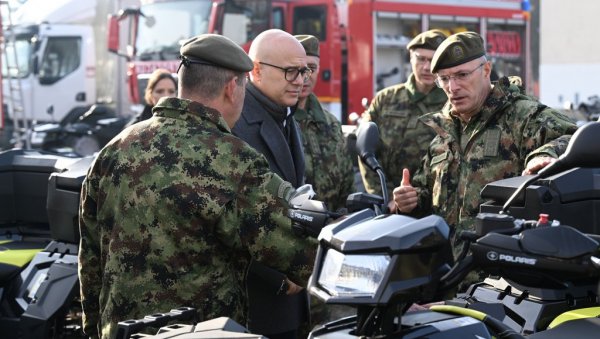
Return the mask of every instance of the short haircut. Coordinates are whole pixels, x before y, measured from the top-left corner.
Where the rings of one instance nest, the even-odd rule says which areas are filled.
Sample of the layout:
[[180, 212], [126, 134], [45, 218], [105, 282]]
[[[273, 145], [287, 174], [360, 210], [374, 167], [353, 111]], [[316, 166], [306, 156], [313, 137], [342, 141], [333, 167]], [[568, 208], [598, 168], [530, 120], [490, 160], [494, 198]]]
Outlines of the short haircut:
[[239, 80], [235, 81], [238, 85], [242, 85], [246, 72], [238, 72], [215, 66], [202, 64], [190, 64], [192, 65], [182, 67], [179, 77], [180, 86], [188, 91], [192, 91], [203, 98], [208, 99], [213, 99], [218, 96], [225, 85], [233, 78], [237, 76]]

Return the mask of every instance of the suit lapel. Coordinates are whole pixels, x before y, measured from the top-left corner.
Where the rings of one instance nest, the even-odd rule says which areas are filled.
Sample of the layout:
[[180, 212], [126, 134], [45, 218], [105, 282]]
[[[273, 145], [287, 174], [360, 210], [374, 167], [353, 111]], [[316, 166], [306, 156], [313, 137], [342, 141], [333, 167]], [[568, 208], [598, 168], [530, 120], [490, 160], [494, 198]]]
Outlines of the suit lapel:
[[269, 149], [273, 155], [275, 163], [283, 175], [285, 180], [288, 181], [294, 185], [297, 185], [297, 175], [294, 169], [294, 161], [284, 136], [279, 127], [272, 119], [263, 119], [260, 129], [260, 134]]

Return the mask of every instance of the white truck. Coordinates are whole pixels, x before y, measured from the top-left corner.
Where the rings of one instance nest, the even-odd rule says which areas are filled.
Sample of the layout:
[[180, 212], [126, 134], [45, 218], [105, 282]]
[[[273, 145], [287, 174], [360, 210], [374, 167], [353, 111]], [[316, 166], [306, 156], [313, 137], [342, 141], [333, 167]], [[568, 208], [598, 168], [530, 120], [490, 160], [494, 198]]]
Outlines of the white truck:
[[[118, 58], [107, 51], [106, 20], [108, 13], [113, 12], [116, 7], [116, 0], [28, 0], [12, 14], [11, 26], [3, 28], [5, 45], [3, 49], [2, 70], [3, 99], [6, 118], [18, 120], [21, 127], [28, 127], [35, 122], [60, 121], [72, 108], [91, 105], [97, 102], [121, 102], [127, 97], [121, 94], [126, 81], [120, 74]], [[3, 13], [3, 22], [6, 23], [6, 13]]]

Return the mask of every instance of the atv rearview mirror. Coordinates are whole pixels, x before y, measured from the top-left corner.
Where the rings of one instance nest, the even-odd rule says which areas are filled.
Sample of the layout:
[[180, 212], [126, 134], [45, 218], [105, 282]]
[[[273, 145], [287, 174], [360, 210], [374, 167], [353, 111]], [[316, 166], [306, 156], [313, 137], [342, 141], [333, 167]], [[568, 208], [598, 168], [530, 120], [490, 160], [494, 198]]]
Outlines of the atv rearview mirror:
[[565, 152], [559, 157], [557, 161], [540, 170], [539, 173], [533, 176], [521, 184], [509, 198], [505, 203], [502, 209], [501, 213], [506, 213], [512, 203], [520, 193], [534, 181], [545, 178], [575, 167], [590, 167], [588, 168], [600, 167], [600, 122], [590, 122], [578, 128], [571, 138]]
[[361, 123], [358, 128], [357, 133], [356, 149], [362, 161], [372, 170], [376, 172], [377, 170], [382, 168], [375, 157], [375, 152], [379, 143], [379, 133], [377, 125], [374, 122], [370, 121]]
[[386, 214], [387, 212], [389, 197], [385, 175], [381, 166], [375, 156], [375, 152], [379, 144], [379, 131], [377, 125], [373, 121], [362, 122], [359, 126], [356, 133], [357, 134], [356, 149], [362, 162], [372, 170], [378, 174], [381, 184], [383, 203], [383, 210]]

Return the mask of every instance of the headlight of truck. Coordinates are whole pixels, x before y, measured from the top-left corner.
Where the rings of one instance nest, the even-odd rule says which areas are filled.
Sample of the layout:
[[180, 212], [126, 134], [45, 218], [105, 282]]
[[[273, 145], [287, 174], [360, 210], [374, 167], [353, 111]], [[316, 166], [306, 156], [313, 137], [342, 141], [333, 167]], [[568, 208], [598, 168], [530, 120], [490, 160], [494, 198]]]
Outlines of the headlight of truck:
[[34, 146], [40, 146], [42, 145], [47, 134], [46, 132], [37, 132], [35, 131], [31, 133], [31, 145]]
[[337, 296], [362, 296], [373, 297], [386, 273], [388, 267], [390, 263], [390, 256], [381, 254], [368, 254], [362, 255], [344, 254], [329, 248], [326, 254], [318, 280], [319, 284], [332, 295]]

